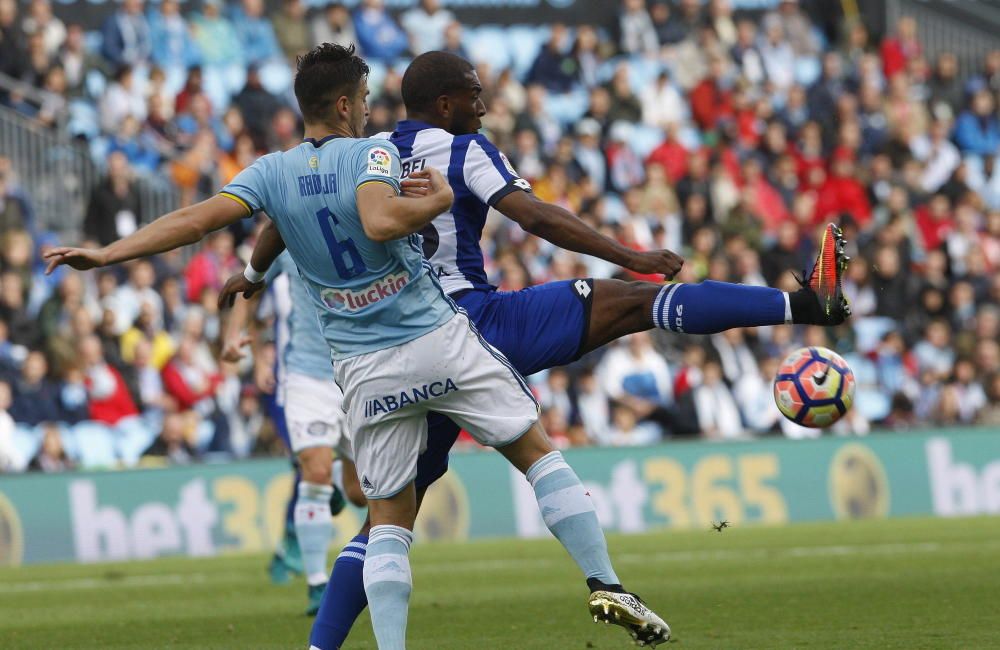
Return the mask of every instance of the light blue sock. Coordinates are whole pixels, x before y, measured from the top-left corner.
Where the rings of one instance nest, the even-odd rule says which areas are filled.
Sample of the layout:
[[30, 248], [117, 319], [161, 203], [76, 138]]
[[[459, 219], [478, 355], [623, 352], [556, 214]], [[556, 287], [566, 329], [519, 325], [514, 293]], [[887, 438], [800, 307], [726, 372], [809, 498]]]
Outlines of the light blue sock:
[[697, 284], [671, 284], [663, 287], [653, 301], [652, 316], [653, 324], [658, 328], [692, 334], [711, 334], [734, 328], [785, 324], [791, 322], [790, 302], [786, 293], [774, 288], [728, 283], [707, 280]]
[[379, 525], [371, 528], [364, 565], [364, 583], [369, 605], [372, 623], [379, 650], [404, 650], [409, 597], [413, 586], [408, 554], [413, 537], [412, 532], [402, 527], [387, 525]]
[[616, 585], [620, 583], [611, 565], [605, 537], [599, 523], [593, 503], [576, 474], [564, 460], [560, 452], [554, 450], [537, 461], [526, 471], [526, 478], [532, 486], [545, 524], [566, 549], [588, 579], [595, 578], [608, 585]]
[[326, 567], [327, 554], [333, 534], [332, 516], [329, 503], [334, 489], [329, 485], [319, 485], [303, 481], [298, 484], [298, 497], [294, 513], [294, 523], [302, 556], [303, 568], [309, 585], [320, 585], [327, 582], [328, 574]]

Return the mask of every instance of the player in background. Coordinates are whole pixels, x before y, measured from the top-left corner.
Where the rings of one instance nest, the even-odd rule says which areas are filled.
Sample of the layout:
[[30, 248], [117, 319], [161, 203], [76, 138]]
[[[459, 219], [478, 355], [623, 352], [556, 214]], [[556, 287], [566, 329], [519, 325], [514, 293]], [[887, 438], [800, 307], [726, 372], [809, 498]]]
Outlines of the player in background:
[[[697, 284], [670, 284], [584, 279], [548, 283], [513, 292], [499, 291], [488, 283], [479, 242], [488, 211], [492, 207], [519, 224], [523, 229], [565, 249], [592, 255], [643, 274], [659, 273], [670, 279], [680, 269], [683, 259], [668, 250], [637, 252], [599, 233], [562, 207], [538, 200], [503, 155], [478, 131], [486, 108], [480, 97], [481, 85], [472, 64], [444, 51], [418, 55], [403, 74], [402, 93], [408, 116], [388, 137], [401, 154], [404, 175], [432, 168], [446, 174], [456, 197], [453, 206], [422, 230], [423, 249], [446, 293], [467, 312], [485, 339], [504, 354], [523, 376], [571, 362], [588, 352], [625, 335], [655, 328], [694, 334], [710, 334], [733, 328], [791, 323], [829, 325], [841, 324], [851, 312], [839, 284], [847, 260], [839, 229], [830, 224], [825, 231], [811, 277], [798, 292], [788, 293], [772, 288], [708, 281]], [[365, 526], [334, 564], [330, 585], [313, 628], [311, 643], [322, 650], [339, 649], [366, 603], [357, 548], [368, 540]], [[458, 425], [432, 414], [427, 451], [421, 456], [417, 478], [418, 506], [426, 487], [446, 473], [448, 451], [458, 436]], [[254, 253], [254, 263], [264, 269], [282, 251], [282, 242], [270, 224], [263, 232]], [[222, 296], [232, 292], [261, 290], [239, 275], [228, 280]], [[602, 617], [602, 603], [595, 601], [595, 615]]]
[[[547, 525], [584, 573], [593, 594], [617, 622], [657, 643], [669, 639], [669, 627], [634, 595], [624, 591], [612, 567], [595, 509], [578, 477], [551, 444], [537, 420], [538, 407], [520, 374], [478, 335], [467, 316], [447, 298], [422, 255], [418, 231], [451, 206], [454, 195], [443, 175], [432, 169], [410, 174], [428, 181], [425, 197], [400, 198], [401, 165], [396, 147], [385, 141], [358, 139], [367, 119], [367, 65], [349, 49], [325, 43], [300, 58], [294, 86], [305, 124], [306, 141], [292, 150], [266, 155], [241, 172], [218, 196], [166, 215], [129, 236], [100, 249], [56, 247], [45, 253], [49, 272], [63, 263], [81, 271], [151, 255], [194, 243], [213, 231], [261, 210], [270, 215], [299, 270], [328, 342], [338, 384], [345, 388], [344, 401], [351, 444], [372, 523], [362, 574], [379, 648], [404, 649], [408, 605], [412, 582], [408, 558], [416, 509], [417, 454], [427, 443], [427, 413], [441, 413], [468, 431], [482, 444], [493, 446], [527, 477]], [[263, 279], [252, 259], [244, 273], [253, 282]]]
[[[340, 457], [347, 457], [342, 393], [334, 381], [333, 369], [329, 359], [329, 347], [322, 335], [314, 308], [290, 255], [286, 251], [268, 270], [264, 280], [274, 289], [276, 337], [275, 401], [282, 411], [275, 416], [283, 419], [287, 429], [287, 443], [295, 457], [301, 478], [293, 493], [292, 521], [308, 586], [307, 615], [314, 616], [318, 611], [328, 576], [326, 559], [333, 533], [332, 517], [343, 508], [343, 498], [337, 486], [331, 484], [331, 471], [335, 450]], [[242, 346], [250, 340], [242, 334], [257, 300], [251, 303], [243, 299], [237, 302], [226, 324], [222, 359], [236, 363], [245, 356]], [[359, 507], [366, 505], [351, 463], [346, 463], [340, 482], [349, 500]], [[272, 562], [272, 577], [284, 563], [284, 558], [276, 555]]]

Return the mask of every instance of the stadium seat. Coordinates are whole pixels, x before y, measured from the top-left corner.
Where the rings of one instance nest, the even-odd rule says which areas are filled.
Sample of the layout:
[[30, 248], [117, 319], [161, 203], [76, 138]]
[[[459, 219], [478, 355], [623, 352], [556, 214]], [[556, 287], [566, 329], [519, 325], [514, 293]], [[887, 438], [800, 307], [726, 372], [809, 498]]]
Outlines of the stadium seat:
[[383, 91], [383, 82], [388, 72], [387, 66], [379, 61], [372, 60], [367, 62], [369, 66], [368, 85], [371, 93], [370, 102], [378, 99], [381, 95]]
[[96, 126], [95, 124], [95, 133], [89, 143], [89, 147], [92, 160], [101, 168], [104, 168], [107, 156], [110, 149], [110, 141], [105, 137], [97, 135]]
[[633, 127], [633, 132], [630, 142], [630, 146], [635, 153], [641, 158], [645, 159], [652, 151], [664, 141], [665, 136], [662, 130], [657, 127], [650, 126], [642, 124], [635, 124]]
[[107, 425], [98, 422], [86, 421], [73, 426], [71, 436], [74, 440], [75, 457], [81, 466], [87, 468], [109, 468], [119, 464], [115, 451], [115, 443], [113, 434]]
[[512, 66], [515, 74], [518, 78], [522, 78], [526, 75], [537, 56], [540, 50], [549, 38], [550, 31], [549, 27], [542, 27], [523, 25], [516, 25], [507, 28], [505, 45], [509, 48]]
[[[268, 61], [260, 65], [260, 82], [268, 92], [277, 95], [284, 95], [292, 85], [292, 71], [284, 61]], [[246, 81], [246, 75], [244, 74], [244, 84]], [[242, 86], [236, 92], [243, 90]]]
[[822, 66], [820, 60], [815, 57], [798, 57], [795, 62], [794, 75], [796, 83], [807, 88], [815, 83], [819, 78], [822, 72]]
[[897, 327], [894, 320], [888, 317], [868, 316], [853, 319], [852, 324], [856, 338], [855, 345], [857, 350], [863, 354], [876, 348], [884, 335]]
[[99, 30], [93, 30], [89, 31], [86, 31], [84, 35], [84, 46], [87, 52], [92, 53], [98, 53], [103, 45], [103, 36]]
[[107, 81], [104, 75], [99, 70], [93, 69], [88, 71], [84, 79], [84, 83], [88, 96], [97, 101], [103, 94], [107, 85]]
[[21, 471], [25, 469], [30, 461], [37, 453], [41, 445], [43, 434], [42, 429], [22, 424], [18, 424], [15, 428], [12, 434], [13, 447], [17, 452], [18, 456], [15, 460], [13, 471]]
[[209, 420], [202, 420], [197, 426], [195, 443], [194, 446], [198, 451], [204, 451], [211, 443], [215, 433], [215, 424]]
[[82, 100], [75, 100], [69, 103], [69, 117], [67, 127], [71, 135], [78, 136], [82, 136], [93, 141], [100, 133], [98, 110], [91, 104]]
[[226, 67], [222, 66], [205, 66], [203, 69], [203, 87], [216, 113], [220, 114], [228, 107], [231, 100], [231, 94], [229, 90], [229, 84], [226, 78]]
[[580, 90], [562, 94], [549, 94], [546, 103], [546, 109], [548, 113], [565, 127], [571, 125], [582, 118], [587, 109], [587, 98], [586, 91]]
[[147, 417], [156, 412], [151, 411], [141, 417], [134, 417], [124, 418], [115, 426], [114, 437], [116, 456], [128, 467], [136, 464], [144, 451], [151, 445], [160, 425], [153, 426], [152, 418]]
[[463, 34], [463, 45], [473, 63], [488, 63], [496, 70], [500, 70], [510, 67], [514, 64], [511, 54], [515, 46], [509, 40], [503, 28], [491, 25], [485, 25], [477, 28], [467, 28]]
[[641, 56], [633, 56], [628, 59], [628, 64], [630, 83], [633, 92], [638, 95], [646, 87], [653, 83], [664, 68], [660, 61]]

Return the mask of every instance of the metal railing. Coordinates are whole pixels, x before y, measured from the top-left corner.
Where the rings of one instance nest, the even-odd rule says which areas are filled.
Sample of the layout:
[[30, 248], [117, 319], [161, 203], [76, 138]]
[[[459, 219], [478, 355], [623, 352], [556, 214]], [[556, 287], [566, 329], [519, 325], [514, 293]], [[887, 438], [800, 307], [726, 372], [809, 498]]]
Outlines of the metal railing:
[[[9, 108], [0, 106], [0, 155], [11, 160], [17, 184], [30, 200], [35, 217], [35, 229], [56, 232], [63, 240], [77, 240], [82, 233], [83, 220], [91, 192], [102, 177], [102, 165], [93, 159], [86, 141], [72, 136], [67, 129], [65, 116], [52, 126], [46, 126]], [[136, 216], [142, 224], [179, 207], [179, 192], [160, 178], [147, 178], [140, 175], [134, 180], [139, 196], [140, 214]], [[38, 106], [45, 98], [45, 92], [0, 74], [0, 91], [13, 92]]]
[[917, 21], [918, 34], [928, 60], [932, 62], [942, 52], [953, 52], [957, 57], [961, 77], [967, 77], [981, 72], [984, 56], [990, 51], [1000, 48], [996, 30], [998, 16], [994, 16], [996, 9], [985, 4], [979, 7], [977, 2], [939, 3], [916, 0], [886, 0], [886, 26], [891, 34], [901, 16], [911, 16]]
[[70, 138], [63, 129], [45, 127], [11, 109], [0, 107], [0, 155], [10, 158], [17, 183], [31, 202], [35, 216], [35, 227], [40, 230], [49, 230], [68, 236], [79, 234], [89, 195], [100, 177], [85, 145]]

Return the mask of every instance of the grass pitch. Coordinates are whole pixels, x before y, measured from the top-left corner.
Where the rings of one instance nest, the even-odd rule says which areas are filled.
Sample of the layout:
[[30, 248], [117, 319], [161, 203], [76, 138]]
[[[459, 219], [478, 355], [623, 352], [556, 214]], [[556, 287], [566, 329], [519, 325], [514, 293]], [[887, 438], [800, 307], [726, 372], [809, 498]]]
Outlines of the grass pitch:
[[[615, 565], [626, 586], [642, 595], [673, 627], [675, 640], [666, 648], [1000, 648], [996, 609], [1000, 594], [1000, 517], [950, 520], [912, 519], [873, 522], [657, 533], [609, 539]], [[0, 649], [141, 648], [305, 648], [311, 621], [304, 616], [305, 586], [301, 580], [279, 588], [268, 583], [262, 556], [234, 556], [208, 559], [168, 559], [134, 563], [81, 566], [59, 565], [0, 570]], [[553, 540], [418, 544], [413, 549], [414, 593], [411, 603], [408, 647], [415, 650], [470, 649], [608, 649], [629, 647], [630, 640], [621, 628], [592, 624], [585, 608], [586, 589], [573, 564]], [[349, 637], [346, 648], [375, 648], [366, 613]]]

